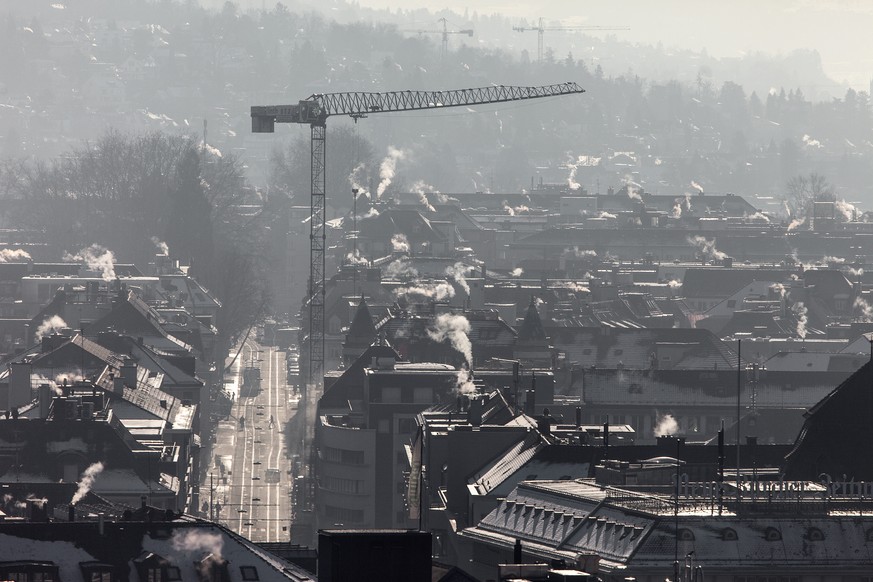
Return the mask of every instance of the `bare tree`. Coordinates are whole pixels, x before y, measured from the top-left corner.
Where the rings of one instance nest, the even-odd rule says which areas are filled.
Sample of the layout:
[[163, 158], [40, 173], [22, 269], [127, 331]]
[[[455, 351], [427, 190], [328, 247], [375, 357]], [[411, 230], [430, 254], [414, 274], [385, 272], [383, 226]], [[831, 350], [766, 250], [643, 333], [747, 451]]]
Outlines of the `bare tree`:
[[789, 210], [790, 218], [805, 218], [812, 215], [812, 205], [816, 202], [836, 200], [833, 187], [825, 177], [817, 173], [813, 172], [808, 175], [799, 175], [792, 178], [787, 182], [784, 200]]

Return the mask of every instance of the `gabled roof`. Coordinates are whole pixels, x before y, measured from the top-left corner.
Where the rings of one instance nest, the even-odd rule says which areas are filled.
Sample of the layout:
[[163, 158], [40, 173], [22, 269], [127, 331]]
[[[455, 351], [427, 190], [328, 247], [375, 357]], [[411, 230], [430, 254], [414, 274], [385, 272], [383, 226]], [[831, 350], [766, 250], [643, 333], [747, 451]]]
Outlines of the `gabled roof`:
[[518, 342], [539, 342], [546, 341], [547, 337], [540, 317], [536, 307], [535, 297], [531, 295], [531, 299], [526, 312], [523, 322], [518, 331]]
[[377, 334], [375, 326], [364, 296], [362, 294], [361, 299], [346, 337], [350, 340], [364, 340], [370, 343], [374, 340]]
[[118, 301], [110, 312], [89, 326], [89, 333], [112, 329], [118, 332], [137, 337], [156, 337], [165, 340], [162, 349], [191, 351], [191, 347], [185, 343], [169, 334], [162, 326], [163, 318], [137, 295], [135, 291], [130, 290], [124, 298]]
[[363, 400], [364, 376], [364, 369], [371, 364], [372, 359], [376, 357], [401, 359], [399, 355], [394, 349], [387, 345], [374, 344], [369, 347], [349, 368], [345, 370], [339, 378], [325, 390], [318, 402], [318, 407], [335, 408], [347, 408], [349, 401]]

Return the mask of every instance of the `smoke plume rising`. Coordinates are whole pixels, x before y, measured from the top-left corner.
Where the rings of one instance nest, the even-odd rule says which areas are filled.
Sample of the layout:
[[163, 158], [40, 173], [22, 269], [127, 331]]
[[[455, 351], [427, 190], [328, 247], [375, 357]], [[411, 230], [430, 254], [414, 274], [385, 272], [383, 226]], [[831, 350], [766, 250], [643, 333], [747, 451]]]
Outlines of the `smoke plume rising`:
[[0, 263], [13, 262], [23, 262], [31, 260], [31, 255], [22, 249], [4, 249], [0, 249]]
[[69, 327], [65, 321], [59, 315], [54, 315], [49, 318], [45, 319], [38, 327], [33, 338], [37, 341], [41, 341], [44, 336], [58, 333], [62, 330]]
[[702, 256], [708, 260], [722, 260], [727, 258], [727, 254], [718, 250], [715, 245], [715, 240], [709, 241], [704, 237], [699, 235], [696, 235], [692, 237], [690, 236], [686, 239], [689, 244], [696, 247]]
[[[195, 554], [201, 554], [210, 553], [218, 560], [222, 559], [221, 555], [223, 548], [223, 538], [220, 534], [191, 529], [185, 530], [177, 530], [174, 534], [172, 542], [174, 550]], [[199, 558], [202, 556], [194, 556]]]
[[673, 416], [669, 414], [660, 416], [656, 425], [653, 430], [653, 436], [657, 438], [661, 436], [670, 436], [678, 432], [679, 427], [677, 422]]
[[169, 249], [167, 243], [163, 241], [156, 236], [152, 236], [151, 239], [152, 242], [158, 250], [160, 254], [169, 256]]
[[432, 326], [428, 331], [428, 335], [433, 341], [438, 342], [449, 341], [454, 349], [463, 355], [468, 368], [472, 366], [472, 345], [468, 335], [471, 329], [469, 321], [465, 316], [459, 314], [443, 313], [436, 317]]
[[462, 288], [469, 297], [470, 292], [470, 288], [466, 280], [466, 273], [470, 271], [472, 267], [465, 266], [462, 262], [457, 262], [452, 266], [445, 268], [445, 274], [455, 280]]
[[801, 338], [805, 338], [807, 334], [807, 324], [808, 320], [807, 316], [808, 310], [803, 302], [797, 302], [792, 307], [792, 311], [797, 319], [796, 330], [797, 335]]
[[393, 235], [391, 240], [392, 248], [393, 252], [402, 253], [409, 253], [410, 249], [410, 246], [406, 236], [401, 233]]
[[376, 199], [380, 199], [392, 182], [396, 175], [396, 167], [398, 161], [404, 159], [406, 155], [404, 151], [393, 146], [389, 146], [387, 155], [380, 164], [380, 182], [377, 188]]
[[97, 244], [92, 245], [79, 251], [74, 255], [65, 252], [63, 257], [64, 261], [80, 261], [84, 263], [89, 270], [100, 272], [104, 281], [111, 281], [117, 277], [114, 269], [115, 261], [115, 256], [111, 251]]
[[100, 473], [104, 470], [104, 465], [100, 462], [96, 462], [89, 466], [82, 474], [80, 479], [78, 488], [71, 501], [71, 504], [76, 504], [89, 492]]

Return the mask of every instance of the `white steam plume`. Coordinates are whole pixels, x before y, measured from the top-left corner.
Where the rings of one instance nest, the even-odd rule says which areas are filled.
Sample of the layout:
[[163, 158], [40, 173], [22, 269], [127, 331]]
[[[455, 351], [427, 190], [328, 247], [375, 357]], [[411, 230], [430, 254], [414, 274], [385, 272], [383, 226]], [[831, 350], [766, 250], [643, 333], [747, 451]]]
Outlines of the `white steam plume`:
[[418, 277], [418, 271], [407, 261], [401, 258], [400, 258], [393, 261], [386, 266], [386, 274], [391, 278], [414, 278]]
[[831, 256], [826, 256], [824, 257], [823, 258], [823, 262], [828, 264], [832, 263], [837, 264], [843, 264], [847, 261], [845, 259], [841, 257]]
[[79, 502], [91, 489], [95, 481], [99, 475], [104, 469], [104, 465], [100, 462], [96, 462], [87, 467], [80, 477], [79, 486], [70, 503], [75, 504]]
[[598, 215], [598, 218], [609, 219], [617, 219], [617, 215], [610, 213], [606, 211], [600, 211]]
[[427, 298], [437, 301], [453, 298], [455, 295], [454, 287], [446, 281], [442, 281], [437, 283], [424, 283], [404, 288], [399, 288], [392, 291], [397, 298], [404, 297], [409, 298], [410, 296], [414, 297]]
[[568, 186], [570, 190], [578, 190], [582, 187], [576, 180], [577, 171], [578, 167], [584, 160], [586, 156], [579, 156], [575, 161], [571, 159], [566, 166], [570, 168], [570, 172], [568, 178]]
[[456, 389], [457, 394], [468, 396], [475, 394], [477, 390], [475, 385], [470, 378], [470, 374], [468, 370], [464, 369], [457, 372]]
[[167, 243], [163, 241], [156, 236], [152, 236], [151, 241], [155, 246], [158, 250], [160, 254], [169, 256], [169, 249]]
[[767, 223], [770, 223], [770, 218], [766, 215], [759, 211], [750, 215], [746, 215], [746, 220], [752, 220], [763, 221]]
[[677, 219], [681, 218], [682, 213], [682, 209], [680, 199], [677, 199], [670, 214], [671, 218]]
[[843, 216], [846, 221], [853, 221], [860, 213], [856, 207], [852, 204], [844, 200], [837, 200], [835, 203], [836, 210], [840, 212]]
[[181, 551], [193, 554], [195, 558], [200, 559], [204, 553], [210, 553], [218, 560], [222, 559], [221, 555], [223, 548], [223, 537], [217, 533], [207, 532], [196, 529], [187, 529], [183, 530], [177, 530], [174, 534], [172, 542], [173, 548], [177, 551]]
[[402, 253], [409, 253], [410, 247], [407, 237], [403, 233], [393, 235], [391, 240], [392, 248], [393, 252]]
[[65, 328], [69, 327], [65, 321], [59, 315], [54, 315], [45, 319], [38, 327], [33, 338], [37, 341], [41, 341], [44, 336], [58, 333]]
[[704, 191], [703, 187], [695, 181], [693, 179], [690, 183], [691, 187], [698, 191], [701, 195]]
[[64, 252], [63, 261], [80, 261], [84, 263], [89, 270], [101, 272], [103, 280], [108, 282], [116, 278], [114, 266], [115, 264], [115, 256], [111, 251], [97, 244], [93, 244], [90, 246], [81, 250], [74, 255]]
[[864, 323], [869, 323], [873, 322], [873, 308], [863, 297], [859, 296], [854, 300], [853, 307], [860, 311], [860, 316]]
[[801, 226], [806, 222], [805, 218], [801, 219], [793, 219], [789, 224], [787, 227], [786, 232], [789, 232]]
[[678, 432], [679, 427], [677, 422], [673, 416], [669, 414], [666, 414], [659, 417], [656, 425], [653, 430], [653, 436], [657, 438], [661, 436], [670, 436]]
[[517, 278], [521, 277], [524, 273], [523, 268], [519, 267], [514, 269], [510, 273], [512, 277]]
[[722, 260], [727, 258], [727, 254], [717, 249], [715, 245], [715, 240], [709, 242], [704, 236], [696, 235], [692, 237], [690, 236], [686, 238], [687, 242], [698, 249], [702, 256], [708, 260]]
[[856, 278], [861, 278], [864, 274], [864, 269], [862, 268], [856, 268], [850, 267], [848, 272]]
[[807, 316], [808, 310], [803, 302], [797, 302], [792, 307], [792, 311], [797, 319], [796, 330], [797, 335], [801, 338], [805, 338], [807, 334], [807, 324], [808, 320]]
[[630, 175], [625, 175], [624, 180], [628, 197], [636, 200], [642, 202], [642, 199], [639, 193], [642, 189], [641, 185], [635, 182]]
[[377, 193], [376, 198], [380, 199], [395, 177], [397, 162], [405, 158], [406, 155], [404, 151], [393, 146], [389, 146], [387, 155], [380, 164], [380, 182], [377, 188]]
[[368, 266], [369, 262], [365, 257], [360, 254], [360, 251], [356, 250], [348, 253], [345, 258], [347, 263], [353, 265], [364, 266]]
[[786, 293], [786, 287], [781, 283], [775, 283], [768, 288], [778, 294], [779, 294], [780, 299], [785, 297]]
[[505, 199], [502, 203], [503, 208], [506, 212], [508, 215], [513, 216], [515, 215], [515, 210], [510, 206], [506, 200]]
[[438, 193], [434, 187], [421, 180], [417, 180], [412, 187], [412, 191], [418, 194], [421, 205], [429, 212], [436, 212], [435, 208], [432, 206], [427, 197], [428, 192]]
[[15, 262], [23, 262], [31, 260], [31, 255], [22, 249], [4, 249], [0, 249], [0, 263]]
[[438, 342], [449, 341], [454, 349], [463, 355], [468, 368], [472, 366], [472, 345], [468, 335], [471, 329], [469, 321], [465, 316], [459, 314], [443, 313], [435, 318], [432, 328], [428, 329], [428, 335], [433, 341]]
[[682, 282], [678, 280], [674, 279], [669, 281], [668, 282], [667, 284], [670, 289], [677, 289], [682, 286]]
[[362, 195], [369, 199], [370, 195], [364, 184], [368, 182], [366, 175], [366, 167], [364, 163], [359, 163], [348, 176], [348, 181], [352, 190], [358, 190], [358, 196]]
[[460, 285], [468, 296], [470, 293], [470, 288], [466, 280], [466, 274], [473, 268], [464, 265], [462, 262], [457, 262], [453, 265], [445, 268], [445, 274], [452, 278]]

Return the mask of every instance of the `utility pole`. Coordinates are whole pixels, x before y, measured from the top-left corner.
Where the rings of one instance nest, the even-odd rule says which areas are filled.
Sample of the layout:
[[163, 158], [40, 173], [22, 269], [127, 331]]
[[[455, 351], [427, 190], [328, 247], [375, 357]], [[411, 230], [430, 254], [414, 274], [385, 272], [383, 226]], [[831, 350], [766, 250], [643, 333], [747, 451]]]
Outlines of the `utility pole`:
[[358, 188], [352, 188], [353, 200], [353, 265], [354, 269], [353, 278], [353, 296], [357, 296], [357, 257], [358, 259], [357, 242], [358, 235], [357, 226], [357, 201], [359, 190]]

